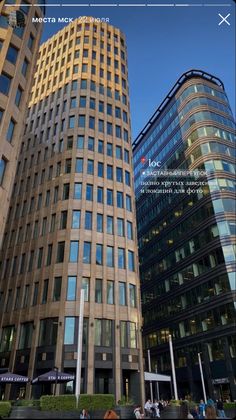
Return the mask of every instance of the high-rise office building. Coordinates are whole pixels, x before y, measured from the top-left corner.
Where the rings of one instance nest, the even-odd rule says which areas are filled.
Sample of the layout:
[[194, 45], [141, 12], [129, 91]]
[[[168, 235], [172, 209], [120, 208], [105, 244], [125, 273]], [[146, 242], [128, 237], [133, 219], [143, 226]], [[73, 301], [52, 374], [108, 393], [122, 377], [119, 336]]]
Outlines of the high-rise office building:
[[[117, 29], [105, 23], [95, 23], [91, 17], [76, 20], [41, 45], [34, 80], [7, 225], [2, 258], [1, 283], [2, 334], [0, 353], [1, 366], [33, 377], [56, 367], [62, 371], [76, 373], [78, 326], [81, 288], [85, 291], [83, 342], [82, 365], [82, 393], [114, 393], [117, 401], [124, 395], [138, 401], [142, 400], [142, 358], [140, 300], [132, 163], [127, 68], [127, 55], [124, 35]], [[27, 385], [27, 396], [50, 392], [49, 386], [33, 386]], [[74, 392], [73, 383], [68, 383], [66, 387], [61, 386], [60, 392]]]
[[[0, 245], [1, 247], [5, 224], [9, 207], [10, 198], [15, 175], [20, 146], [20, 137], [22, 133], [25, 113], [28, 103], [33, 71], [35, 66], [42, 28], [42, 23], [32, 23], [32, 17], [42, 17], [44, 13], [43, 1], [40, 6], [31, 6], [37, 1], [33, 0], [20, 5], [14, 5], [15, 2], [9, 1], [0, 3], [0, 200], [1, 204], [0, 213]], [[14, 25], [23, 23], [25, 26], [17, 26], [13, 27], [9, 25], [9, 21]]]
[[[198, 360], [198, 352], [202, 359], [207, 392], [212, 397], [236, 398], [235, 379], [236, 353], [234, 292], [235, 288], [235, 170], [234, 166], [235, 154], [235, 124], [223, 84], [218, 78], [203, 72], [194, 70], [183, 74], [157, 110], [136, 140], [134, 147], [135, 188], [137, 199], [137, 211], [141, 285], [144, 322], [143, 335], [145, 352], [150, 349], [152, 368], [157, 368], [159, 373], [171, 373], [169, 349], [169, 334], [172, 334], [179, 398], [191, 393], [197, 399], [203, 397]], [[169, 178], [162, 170], [207, 170], [207, 179], [200, 179], [204, 186], [193, 187], [187, 192], [187, 181], [196, 182], [196, 178]], [[176, 187], [173, 182], [183, 182], [185, 193], [180, 191], [182, 187]], [[169, 396], [169, 390], [160, 384], [161, 392]], [[161, 169], [159, 177], [152, 176], [154, 170]], [[154, 185], [141, 185], [149, 182]]]

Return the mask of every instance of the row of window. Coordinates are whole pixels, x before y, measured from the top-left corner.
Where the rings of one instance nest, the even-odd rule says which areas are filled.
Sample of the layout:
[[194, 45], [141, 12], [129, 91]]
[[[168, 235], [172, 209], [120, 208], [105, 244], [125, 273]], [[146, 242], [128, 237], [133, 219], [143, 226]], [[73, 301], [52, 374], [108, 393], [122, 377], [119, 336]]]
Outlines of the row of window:
[[[48, 176], [45, 180], [45, 169], [42, 170], [40, 180], [38, 172], [35, 172], [33, 178], [30, 176], [26, 178], [21, 179], [19, 185], [19, 189], [18, 194], [21, 195], [24, 191], [24, 183], [25, 185], [25, 191], [32, 191], [32, 189], [38, 187], [39, 182], [41, 186], [45, 181], [49, 181], [64, 174], [70, 174], [72, 170], [72, 159], [70, 158], [65, 160], [64, 165], [64, 170], [61, 166], [61, 161], [57, 162], [56, 168], [56, 174], [53, 173], [53, 165], [48, 167]], [[116, 182], [125, 182], [126, 186], [131, 186], [131, 179], [130, 172], [119, 167], [114, 167], [108, 164], [106, 165], [102, 162], [97, 162], [97, 169], [95, 174], [94, 165], [94, 159], [87, 159], [87, 169], [86, 171], [87, 175], [95, 175], [98, 177], [104, 178], [104, 176], [109, 180], [114, 180], [114, 171], [115, 173], [115, 178]], [[75, 164], [75, 173], [82, 173], [84, 165], [83, 158], [77, 158]], [[15, 183], [12, 195], [15, 196], [17, 187], [17, 184]], [[30, 184], [32, 180], [31, 189]], [[58, 200], [54, 200], [55, 203]], [[59, 186], [54, 188], [59, 188]], [[40, 193], [40, 198], [42, 195]]]
[[[66, 96], [64, 101], [61, 100], [62, 96], [69, 95], [69, 97], [84, 95], [89, 94], [97, 91], [101, 95], [105, 95], [109, 98], [113, 98], [117, 101], [121, 101], [125, 106], [128, 103], [127, 96], [124, 92], [121, 93], [119, 89], [114, 89], [101, 83], [97, 84], [96, 81], [92, 80], [82, 79], [80, 82], [76, 79], [63, 85], [63, 87], [58, 88], [53, 92], [49, 95], [33, 104], [28, 109], [28, 118], [31, 114], [32, 119], [36, 115], [38, 116], [40, 111], [45, 112], [45, 108], [48, 114], [55, 105], [60, 108], [61, 106], [65, 113], [65, 109]], [[80, 92], [80, 95], [75, 93], [80, 89], [85, 92]], [[50, 110], [48, 109], [51, 105]], [[58, 110], [56, 113], [60, 111]], [[56, 102], [59, 101], [59, 103]]]
[[153, 347], [161, 344], [168, 343], [169, 339], [169, 334], [171, 334], [174, 340], [179, 339], [197, 334], [201, 334], [208, 331], [215, 329], [218, 327], [224, 328], [229, 325], [233, 325], [235, 317], [235, 309], [233, 303], [227, 303], [229, 304], [221, 305], [214, 309], [206, 311], [200, 314], [197, 314], [194, 318], [192, 317], [178, 323], [173, 323], [171, 328], [167, 327], [159, 330], [152, 333], [152, 343], [148, 343]]
[[[141, 157], [147, 154], [147, 149], [150, 149], [152, 143], [158, 143], [155, 141], [159, 132], [163, 130], [165, 126], [173, 125], [171, 132], [179, 123], [178, 108], [182, 101], [186, 100], [186, 97], [194, 93], [206, 93], [211, 96], [219, 98], [224, 101], [228, 107], [228, 101], [226, 96], [224, 92], [210, 87], [204, 84], [198, 83], [190, 86], [185, 89], [180, 96], [171, 106], [166, 112], [162, 114], [160, 119], [159, 119], [149, 135], [145, 140], [146, 141], [142, 140], [142, 147], [140, 143], [140, 145], [135, 151], [135, 155], [134, 159], [135, 165]], [[176, 116], [173, 122], [170, 125], [170, 120], [175, 116]], [[231, 115], [230, 109], [227, 110]], [[151, 154], [153, 157], [153, 152]]]
[[[14, 310], [22, 309], [27, 307], [31, 304], [33, 306], [40, 304], [45, 304], [51, 301], [56, 302], [61, 300], [63, 291], [62, 284], [62, 277], [55, 277], [54, 279], [52, 291], [52, 296], [49, 296], [49, 290], [50, 282], [48, 278], [44, 280], [42, 289], [40, 294], [40, 287], [39, 282], [35, 282], [33, 290], [29, 284], [25, 285], [23, 294], [23, 288], [19, 287], [16, 288], [15, 297], [15, 301], [13, 301], [14, 297], [14, 290], [9, 288], [7, 295], [5, 312], [8, 312], [14, 308]], [[105, 281], [101, 279], [95, 279], [95, 293], [94, 302], [99, 304], [106, 303], [111, 305], [115, 305], [115, 282], [111, 280]], [[118, 304], [122, 306], [128, 306], [135, 308], [136, 306], [136, 286], [130, 283], [128, 285], [124, 282], [118, 282]], [[77, 301], [77, 276], [70, 275], [67, 279], [66, 301]], [[81, 286], [84, 291], [84, 298], [85, 302], [91, 301], [90, 292], [90, 287], [91, 279], [87, 277], [82, 277]], [[1, 302], [1, 307], [4, 308], [4, 292], [0, 292]]]
[[158, 303], [158, 309], [156, 304], [158, 299], [155, 295], [154, 297], [152, 289], [149, 293], [149, 296], [146, 292], [145, 298], [147, 305], [143, 312], [146, 324], [157, 321], [161, 319], [168, 318], [168, 319], [178, 313], [187, 309], [194, 308], [199, 304], [206, 303], [210, 301], [217, 296], [226, 292], [231, 291], [231, 289], [227, 274], [224, 275], [220, 276], [213, 280], [209, 280], [202, 284], [181, 295], [179, 295], [174, 298], [169, 298], [166, 302], [162, 304]]
[[[106, 153], [107, 156], [112, 157], [114, 156], [115, 158], [120, 160], [124, 159], [125, 163], [130, 163], [130, 154], [128, 149], [122, 149], [122, 146], [118, 145], [115, 146], [113, 143], [107, 142], [104, 145], [104, 141], [100, 139], [96, 141], [94, 137], [89, 136], [87, 139], [82, 135], [78, 135], [74, 140], [74, 136], [68, 136], [66, 144], [66, 150], [72, 150], [74, 147], [79, 150], [87, 149], [88, 151], [95, 152], [102, 154]], [[50, 155], [50, 150], [47, 146], [44, 150], [43, 154], [41, 150], [38, 151], [37, 156], [33, 154], [31, 155], [30, 159], [25, 158], [18, 162], [17, 173], [22, 169], [23, 173], [26, 169], [30, 169], [34, 165], [38, 165], [40, 162], [45, 161], [51, 157], [55, 154], [55, 149], [56, 148], [52, 147]], [[56, 167], [56, 176], [60, 176], [62, 163], [58, 160]], [[59, 153], [63, 152], [64, 146], [64, 142], [62, 139], [59, 143]], [[53, 167], [49, 165], [48, 172], [48, 179], [50, 179], [53, 174]], [[45, 179], [45, 169], [43, 169], [41, 175], [41, 179], [40, 183], [42, 184]], [[31, 147], [31, 139], [29, 139], [27, 143], [27, 151]], [[21, 153], [23, 152], [25, 145], [23, 141], [21, 148]], [[36, 146], [34, 143], [32, 147]]]
[[[97, 203], [103, 204], [105, 203], [109, 206], [114, 206], [114, 205], [118, 208], [126, 208], [126, 210], [132, 212], [132, 203], [131, 196], [120, 191], [116, 191], [116, 197], [114, 200], [114, 191], [111, 189], [105, 189], [105, 195], [104, 192], [104, 188], [98, 186], [96, 189], [96, 199]], [[35, 197], [33, 197], [29, 200], [24, 200], [22, 204], [18, 202], [15, 207], [14, 219], [18, 219], [20, 217], [24, 217], [27, 213], [29, 214], [34, 211], [38, 211], [42, 208], [43, 202], [43, 195], [39, 193], [38, 198], [37, 207], [35, 206], [36, 202]], [[51, 200], [51, 191], [49, 190], [46, 191], [44, 197], [44, 207], [49, 207], [51, 201], [51, 206], [52, 205], [57, 203], [59, 199], [59, 188], [57, 185], [54, 189], [54, 195]], [[85, 197], [86, 201], [95, 201], [94, 192], [94, 186], [91, 184], [86, 184], [85, 193]], [[82, 196], [82, 183], [74, 183], [74, 194], [73, 198], [81, 200]], [[70, 183], [67, 184], [63, 184], [63, 187], [61, 197], [62, 200], [69, 200], [70, 196]], [[13, 215], [13, 207], [10, 207], [8, 217], [8, 222], [10, 221]]]
[[[94, 342], [94, 346], [112, 347], [114, 342], [115, 329], [114, 320], [106, 319], [100, 319], [96, 318], [89, 326], [89, 318], [83, 318], [83, 345], [88, 346], [89, 328], [93, 329]], [[58, 326], [58, 318], [49, 318], [40, 320], [39, 336], [37, 342], [37, 346], [54, 346], [57, 344]], [[120, 328], [120, 343], [122, 348], [137, 348], [137, 337], [136, 324], [129, 321], [120, 321], [118, 328]], [[78, 317], [65, 317], [64, 324], [64, 345], [74, 345], [77, 343], [78, 335]], [[20, 325], [20, 330], [18, 348], [19, 350], [30, 349], [32, 345], [33, 334], [34, 326], [33, 322], [28, 322]], [[8, 326], [3, 328], [1, 336], [0, 352], [8, 352], [12, 350], [15, 326]]]
[[[120, 269], [127, 269], [130, 271], [135, 271], [135, 263], [134, 252], [130, 250], [126, 251], [126, 249], [120, 247], [116, 250], [117, 256], [115, 262], [115, 247], [101, 244], [94, 244], [92, 247], [92, 243], [87, 241], [83, 243], [83, 255], [81, 255], [81, 259], [84, 264], [106, 265], [108, 267], [116, 267]], [[53, 255], [55, 259], [54, 263], [63, 263], [65, 260], [65, 248], [66, 244], [64, 241], [58, 242], [57, 247], [56, 255], [53, 254], [53, 244], [48, 244], [47, 251], [47, 255], [46, 260], [43, 246], [37, 250], [37, 254], [35, 250], [31, 250], [29, 254], [23, 253], [18, 259], [17, 255], [13, 258], [11, 275], [24, 274], [28, 269], [28, 273], [32, 271], [34, 267], [34, 262], [36, 262], [36, 269], [41, 269], [44, 265], [48, 266], [52, 265]], [[70, 241], [68, 262], [73, 263], [77, 263], [79, 260], [79, 241]], [[5, 266], [2, 272], [2, 278], [6, 278], [9, 276], [10, 262], [9, 258], [5, 260]], [[18, 272], [17, 271], [17, 266], [19, 263]], [[92, 253], [92, 249], [93, 247], [93, 255]]]

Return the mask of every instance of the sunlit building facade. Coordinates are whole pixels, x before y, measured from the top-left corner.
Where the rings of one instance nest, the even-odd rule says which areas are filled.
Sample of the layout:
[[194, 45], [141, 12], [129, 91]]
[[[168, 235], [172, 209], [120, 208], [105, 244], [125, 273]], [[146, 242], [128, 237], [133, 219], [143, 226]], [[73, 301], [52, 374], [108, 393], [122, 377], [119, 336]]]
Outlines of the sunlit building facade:
[[[234, 400], [236, 396], [235, 379], [236, 356], [235, 321], [235, 169], [235, 124], [223, 84], [219, 79], [206, 73], [194, 70], [183, 74], [135, 141], [134, 148], [134, 165], [137, 212], [142, 302], [142, 307], [144, 320], [143, 333], [145, 356], [150, 348], [153, 372], [157, 368], [159, 373], [171, 374], [169, 348], [169, 334], [172, 334], [179, 397], [183, 398], [189, 393], [197, 400], [203, 398], [198, 360], [198, 352], [202, 357], [207, 393], [212, 397], [221, 397]], [[158, 164], [162, 170], [177, 169], [207, 171], [206, 184], [195, 193], [150, 193], [154, 186], [141, 186], [142, 181], [148, 179], [146, 173], [150, 165]], [[160, 389], [164, 396], [170, 397], [169, 389], [160, 384]], [[161, 182], [170, 180], [164, 177], [155, 179]]]
[[[4, 250], [2, 254], [1, 289], [2, 329], [0, 355], [0, 363], [19, 373], [34, 377], [55, 367], [69, 373], [76, 373], [78, 326], [81, 288], [85, 290], [81, 393], [113, 393], [117, 401], [126, 396], [138, 401], [142, 401], [142, 352], [139, 277], [137, 251], [135, 205], [133, 185], [126, 44], [124, 36], [121, 31], [105, 23], [96, 23], [91, 17], [81, 20], [77, 19], [43, 44], [40, 48], [22, 144], [6, 230]], [[51, 393], [51, 386], [27, 386], [26, 395], [38, 397], [42, 393]], [[57, 393], [74, 393], [74, 382], [58, 387]]]
[[[0, 200], [1, 204], [0, 213], [0, 247], [1, 247], [7, 216], [12, 189], [17, 166], [17, 160], [20, 149], [20, 140], [22, 133], [25, 115], [28, 104], [30, 89], [33, 80], [32, 76], [36, 61], [42, 29], [42, 23], [32, 23], [32, 17], [40, 18], [44, 16], [44, 1], [41, 2], [41, 6], [31, 6], [37, 2], [33, 0], [20, 5], [14, 5], [15, 2], [5, 1], [0, 2]], [[9, 24], [9, 15], [16, 11], [22, 12], [25, 22], [25, 26], [12, 28]]]

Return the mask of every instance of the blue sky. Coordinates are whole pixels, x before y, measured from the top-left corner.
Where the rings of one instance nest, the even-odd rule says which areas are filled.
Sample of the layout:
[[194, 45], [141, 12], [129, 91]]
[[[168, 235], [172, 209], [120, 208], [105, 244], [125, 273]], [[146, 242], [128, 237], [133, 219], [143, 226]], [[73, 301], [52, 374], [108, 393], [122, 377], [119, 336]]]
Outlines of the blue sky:
[[[178, 3], [204, 4], [204, 6], [147, 7], [86, 7], [81, 6], [77, 7], [47, 7], [47, 17], [73, 17], [84, 16], [109, 17], [111, 24], [120, 28], [126, 35], [128, 51], [129, 79], [133, 138], [135, 138], [182, 73], [192, 68], [205, 70], [223, 80], [234, 114], [235, 112], [235, 4], [232, 0], [192, 0], [180, 1]], [[46, 40], [63, 27], [64, 24], [52, 24], [46, 23], [44, 29], [42, 42]], [[131, 3], [170, 4], [172, 0], [152, 0], [148, 1], [136, 0], [122, 0], [118, 3]], [[224, 22], [219, 26], [220, 18], [219, 13], [225, 16], [230, 13], [229, 19], [230, 26]], [[97, 0], [92, 3], [117, 3], [115, 0]], [[86, 0], [71, 0], [66, 3], [73, 4], [86, 3]], [[59, 2], [56, 0], [48, 0], [50, 4]], [[222, 4], [217, 6], [212, 4]]]

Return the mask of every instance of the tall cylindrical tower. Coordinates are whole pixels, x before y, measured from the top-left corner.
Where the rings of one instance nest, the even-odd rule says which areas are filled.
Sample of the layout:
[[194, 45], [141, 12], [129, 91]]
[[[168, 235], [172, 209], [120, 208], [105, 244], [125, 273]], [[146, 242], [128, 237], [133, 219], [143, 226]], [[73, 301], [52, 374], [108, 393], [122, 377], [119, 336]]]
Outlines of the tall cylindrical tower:
[[[85, 304], [82, 363], [82, 393], [114, 393], [117, 401], [123, 395], [141, 401], [142, 364], [140, 299], [133, 183], [127, 64], [127, 55], [124, 36], [121, 31], [105, 23], [97, 23], [91, 18], [78, 19], [62, 30], [41, 46], [34, 81], [28, 115], [7, 228], [1, 290], [5, 290], [3, 325], [2, 358], [5, 351], [9, 356], [9, 367], [34, 377], [55, 366], [67, 372], [75, 372], [81, 287], [85, 290]], [[73, 392], [73, 384], [68, 384], [65, 391], [62, 386], [60, 392]], [[34, 387], [34, 395], [51, 390]]]

